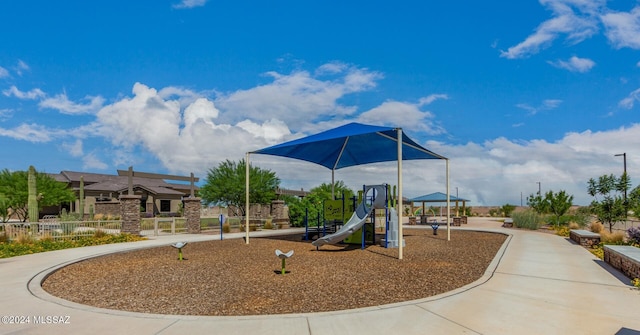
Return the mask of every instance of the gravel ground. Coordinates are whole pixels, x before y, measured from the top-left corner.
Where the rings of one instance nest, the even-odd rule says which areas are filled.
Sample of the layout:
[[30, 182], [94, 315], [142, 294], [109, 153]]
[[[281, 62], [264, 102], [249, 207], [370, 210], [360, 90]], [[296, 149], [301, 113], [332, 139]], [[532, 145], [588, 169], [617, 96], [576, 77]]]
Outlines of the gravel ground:
[[[500, 234], [452, 230], [451, 241], [446, 242], [446, 231], [434, 236], [430, 230], [405, 229], [406, 246], [403, 250], [403, 260], [397, 260], [397, 249], [388, 249], [373, 245], [361, 250], [359, 245], [325, 245], [318, 250], [298, 235], [264, 238], [252, 238], [249, 246], [241, 239], [192, 243], [183, 248], [184, 261], [177, 261], [177, 250], [169, 246], [109, 255], [83, 261], [58, 270], [46, 279], [42, 286], [50, 294], [79, 303], [103, 308], [159, 314], [235, 316], [333, 311], [387, 304], [428, 297], [452, 290], [470, 283], [480, 278], [507, 237]], [[281, 261], [274, 255], [275, 248], [286, 252], [294, 249], [294, 254], [286, 263], [287, 274], [280, 275]]]

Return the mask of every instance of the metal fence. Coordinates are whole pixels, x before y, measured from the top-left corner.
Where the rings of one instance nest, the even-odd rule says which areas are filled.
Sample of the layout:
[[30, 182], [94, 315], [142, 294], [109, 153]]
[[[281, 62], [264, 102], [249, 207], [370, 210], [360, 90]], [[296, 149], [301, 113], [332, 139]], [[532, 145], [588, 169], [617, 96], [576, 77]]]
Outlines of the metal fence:
[[[625, 231], [632, 227], [640, 228], [640, 221], [636, 220], [626, 220], [628, 221], [619, 222], [615, 223], [612, 227], [613, 232], [614, 231], [622, 231], [627, 232]], [[604, 228], [607, 229], [609, 228], [608, 225], [604, 225]]]
[[[8, 239], [13, 241], [23, 239], [38, 239], [49, 238], [54, 240], [65, 239], [69, 239], [76, 240], [81, 238], [94, 236], [97, 232], [111, 234], [120, 234], [122, 224], [122, 220], [101, 220], [79, 221], [57, 221], [57, 218], [53, 218], [49, 217], [37, 223], [21, 222], [18, 223], [14, 222], [0, 224], [0, 231], [4, 231]], [[186, 222], [186, 218], [182, 217], [163, 218], [157, 217], [155, 218], [141, 219], [141, 235], [146, 236], [153, 235], [187, 233]]]
[[156, 217], [154, 218], [149, 218], [141, 219], [141, 235], [152, 235], [157, 236], [161, 234], [166, 234], [187, 233], [186, 218], [182, 217]]
[[113, 220], [87, 221], [71, 221], [61, 222], [50, 220], [41, 222], [35, 223], [5, 223], [2, 226], [7, 238], [11, 240], [30, 239], [37, 239], [50, 238], [55, 240], [62, 239], [78, 239], [93, 236], [99, 231], [109, 234], [120, 234], [121, 221]]

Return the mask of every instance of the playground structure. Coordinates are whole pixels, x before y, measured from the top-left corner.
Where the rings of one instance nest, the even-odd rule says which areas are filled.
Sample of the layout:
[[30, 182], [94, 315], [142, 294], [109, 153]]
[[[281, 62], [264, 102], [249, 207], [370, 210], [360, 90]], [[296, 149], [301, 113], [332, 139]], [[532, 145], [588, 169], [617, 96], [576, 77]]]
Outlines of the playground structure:
[[[246, 208], [250, 208], [250, 154], [260, 154], [278, 156], [301, 160], [320, 165], [331, 170], [331, 184], [334, 185], [334, 175], [336, 170], [347, 167], [380, 162], [395, 161], [397, 165], [397, 182], [398, 188], [397, 199], [403, 200], [402, 163], [405, 160], [437, 159], [445, 161], [446, 173], [446, 194], [450, 195], [449, 172], [449, 159], [433, 152], [423, 147], [404, 134], [401, 128], [375, 126], [356, 123], [350, 123], [312, 135], [251, 152], [246, 152], [245, 165], [245, 200]], [[398, 224], [398, 239], [403, 237], [402, 210], [396, 211]], [[249, 245], [249, 218], [247, 215], [245, 229], [245, 243]], [[403, 243], [398, 243], [398, 259], [403, 259]], [[450, 202], [447, 198], [447, 212], [450, 213]], [[450, 226], [450, 215], [447, 215], [447, 226]], [[448, 229], [447, 240], [450, 240], [450, 234]]]
[[[319, 237], [311, 243], [318, 248], [323, 245], [328, 244], [333, 244], [345, 241], [348, 243], [353, 243], [358, 240], [350, 237], [359, 232], [362, 248], [364, 249], [367, 234], [366, 227], [367, 220], [373, 215], [373, 221], [375, 222], [375, 209], [385, 209], [385, 236], [382, 240], [384, 247], [398, 247], [398, 226], [397, 213], [394, 207], [395, 203], [395, 194], [392, 195], [388, 184], [372, 185], [363, 187], [363, 195], [359, 204], [347, 222], [330, 234], [326, 234], [326, 229], [323, 230], [324, 236], [320, 236], [319, 226], [317, 232]], [[375, 224], [370, 228], [370, 234], [373, 238], [373, 243], [375, 243]], [[402, 243], [404, 247], [404, 239]]]

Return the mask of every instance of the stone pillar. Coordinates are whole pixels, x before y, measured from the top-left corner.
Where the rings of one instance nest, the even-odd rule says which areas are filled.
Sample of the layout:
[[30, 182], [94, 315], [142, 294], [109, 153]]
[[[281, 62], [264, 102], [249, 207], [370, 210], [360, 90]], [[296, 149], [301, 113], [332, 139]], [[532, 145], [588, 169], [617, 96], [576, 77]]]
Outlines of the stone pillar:
[[140, 222], [140, 201], [141, 197], [137, 195], [123, 195], [119, 197], [121, 208], [121, 218], [122, 222], [121, 233], [128, 233], [136, 235], [140, 234], [141, 227]]
[[285, 202], [282, 200], [273, 200], [271, 203], [271, 216], [275, 219], [281, 219], [286, 218], [284, 214], [284, 206]]
[[184, 208], [184, 214], [186, 221], [187, 232], [193, 234], [199, 234], [201, 231], [200, 221], [201, 205], [201, 198], [196, 197], [183, 198]]

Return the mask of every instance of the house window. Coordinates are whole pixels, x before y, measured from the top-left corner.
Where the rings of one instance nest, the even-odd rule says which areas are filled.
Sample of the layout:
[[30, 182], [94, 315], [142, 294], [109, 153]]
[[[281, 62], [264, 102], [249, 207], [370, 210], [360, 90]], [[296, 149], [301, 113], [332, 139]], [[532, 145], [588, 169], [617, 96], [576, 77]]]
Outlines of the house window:
[[160, 200], [160, 212], [170, 212], [171, 210], [171, 201], [169, 200]]

